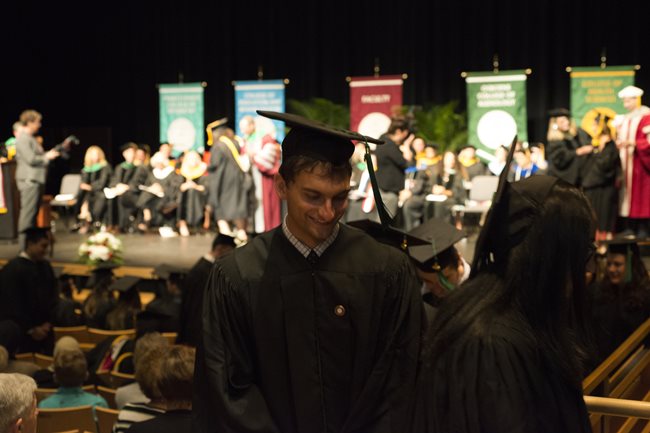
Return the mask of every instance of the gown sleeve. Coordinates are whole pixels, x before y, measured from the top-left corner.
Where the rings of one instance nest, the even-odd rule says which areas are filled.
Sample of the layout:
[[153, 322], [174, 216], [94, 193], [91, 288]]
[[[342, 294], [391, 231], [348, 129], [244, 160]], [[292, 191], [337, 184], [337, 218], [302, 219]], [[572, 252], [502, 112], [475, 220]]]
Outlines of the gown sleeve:
[[198, 349], [195, 373], [195, 389], [193, 405], [194, 419], [194, 431], [204, 432], [235, 433], [257, 432], [280, 433], [272, 418], [264, 397], [255, 382], [255, 374], [252, 351], [247, 343], [247, 325], [248, 321], [246, 303], [241, 297], [229, 276], [218, 264], [213, 269], [205, 290], [204, 297], [202, 327], [202, 339]]

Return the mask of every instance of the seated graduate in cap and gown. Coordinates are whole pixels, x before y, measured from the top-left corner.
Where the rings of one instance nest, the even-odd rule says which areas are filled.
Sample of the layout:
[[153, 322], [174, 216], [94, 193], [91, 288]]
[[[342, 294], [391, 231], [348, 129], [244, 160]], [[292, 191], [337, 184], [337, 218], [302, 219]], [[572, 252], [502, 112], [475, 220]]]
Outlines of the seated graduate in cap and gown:
[[[51, 234], [47, 228], [31, 228], [24, 231], [26, 245], [23, 251], [5, 265], [0, 273], [0, 321], [13, 322], [19, 329], [19, 335], [14, 335], [11, 342], [13, 346], [17, 345], [24, 352], [38, 351], [43, 352], [51, 351], [53, 346], [53, 336], [51, 331], [53, 315], [58, 299], [56, 281], [53, 269], [47, 257]], [[4, 345], [9, 343], [0, 341]]]
[[81, 184], [76, 198], [75, 215], [79, 220], [79, 229], [81, 233], [85, 233], [89, 228], [90, 223], [95, 222], [102, 223], [106, 208], [106, 201], [103, 189], [108, 186], [112, 175], [112, 168], [107, 162], [103, 150], [97, 146], [90, 146], [87, 150], [84, 159], [84, 166], [81, 171]]
[[137, 169], [136, 165], [134, 164], [137, 147], [136, 143], [127, 143], [121, 148], [124, 161], [115, 167], [109, 186], [104, 191], [105, 197], [108, 201], [107, 216], [107, 224], [113, 229], [126, 230], [129, 224], [129, 218], [133, 212], [134, 202], [132, 202], [133, 196], [126, 193], [131, 189]]
[[142, 309], [140, 297], [137, 285], [140, 281], [140, 278], [129, 276], [125, 276], [115, 281], [109, 288], [118, 292], [119, 294], [117, 301], [113, 309], [107, 314], [106, 319], [107, 329], [112, 330], [135, 329], [135, 317]]
[[115, 307], [115, 299], [110, 288], [114, 281], [113, 271], [118, 265], [108, 262], [102, 262], [91, 270], [91, 275], [87, 282], [87, 286], [91, 289], [91, 293], [84, 301], [82, 307], [82, 312], [87, 326], [93, 328], [104, 329], [108, 329], [106, 319], [107, 315]]
[[183, 182], [180, 184], [179, 189], [177, 215], [180, 232], [182, 236], [186, 236], [190, 235], [189, 228], [196, 228], [202, 224], [206, 215], [205, 214], [208, 190], [207, 164], [202, 161], [200, 155], [195, 151], [189, 151], [184, 155], [180, 170], [180, 174], [183, 178]]
[[446, 297], [469, 277], [470, 265], [465, 261], [454, 245], [463, 239], [466, 235], [444, 220], [432, 218], [408, 233], [413, 236], [427, 241], [427, 245], [416, 245], [409, 248], [409, 254], [415, 264], [418, 277], [422, 282], [421, 292], [429, 325], [433, 320], [436, 312]]
[[258, 112], [263, 115], [285, 121], [294, 126], [283, 141], [284, 160], [275, 184], [279, 194], [287, 202], [288, 214], [282, 226], [257, 236], [216, 263], [204, 294], [202, 341], [198, 349], [195, 374], [194, 429], [204, 432], [310, 432], [314, 431], [403, 432], [412, 415], [412, 391], [415, 385], [423, 314], [418, 282], [408, 257], [393, 248], [379, 243], [361, 231], [338, 223], [345, 210], [349, 188], [350, 169], [349, 160], [354, 147], [350, 140], [364, 137], [289, 114]]
[[591, 307], [592, 321], [594, 336], [598, 351], [594, 367], [598, 365], [610, 355], [646, 320], [650, 317], [650, 277], [642, 259], [637, 242], [632, 239], [618, 238], [605, 242], [607, 249], [607, 266], [603, 279], [594, 284], [593, 289]]
[[[504, 169], [500, 177], [499, 187], [477, 244], [470, 279], [449, 295], [441, 305], [427, 334], [418, 391], [416, 417], [412, 432], [592, 432], [582, 392], [583, 362], [586, 351], [580, 337], [584, 335], [585, 276], [586, 264], [593, 251], [594, 222], [588, 201], [577, 188], [550, 176], [534, 176], [508, 185], [506, 178], [508, 169]], [[510, 152], [507, 168], [513, 157]]]
[[151, 225], [156, 226], [164, 225], [172, 227], [176, 224], [176, 210], [178, 206], [178, 197], [180, 193], [180, 185], [183, 180], [181, 176], [175, 172], [174, 166], [170, 164], [169, 160], [162, 152], [157, 152], [152, 157], [150, 161], [152, 169], [149, 173], [148, 177], [141, 188], [142, 190], [137, 203], [137, 207], [142, 213], [142, 219], [138, 227], [139, 230], [144, 231], [148, 229]]

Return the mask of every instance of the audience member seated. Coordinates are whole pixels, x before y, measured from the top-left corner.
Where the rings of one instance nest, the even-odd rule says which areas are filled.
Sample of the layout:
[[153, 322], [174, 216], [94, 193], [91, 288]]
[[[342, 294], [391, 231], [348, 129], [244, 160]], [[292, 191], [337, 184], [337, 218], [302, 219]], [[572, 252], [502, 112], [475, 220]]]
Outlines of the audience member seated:
[[[59, 384], [54, 377], [55, 369], [54, 361], [49, 367], [40, 369], [32, 374], [32, 376], [37, 383], [39, 388], [58, 388]], [[56, 341], [53, 353], [55, 359], [60, 354], [64, 352], [72, 352], [81, 350], [78, 341], [74, 338], [70, 336], [63, 336]], [[87, 380], [84, 384], [90, 384]]]
[[79, 326], [85, 324], [85, 320], [83, 316], [82, 305], [74, 299], [73, 295], [77, 290], [75, 280], [71, 275], [61, 274], [62, 267], [55, 267], [54, 269], [57, 280], [57, 290], [59, 297], [57, 305], [53, 313], [53, 325], [61, 327]]
[[24, 375], [31, 376], [39, 370], [39, 366], [31, 362], [24, 361], [20, 360], [11, 359], [9, 352], [5, 347], [0, 345], [0, 373], [19, 373]]
[[[135, 342], [135, 348], [133, 354], [133, 362], [135, 367], [136, 375], [138, 370], [143, 365], [142, 360], [152, 351], [161, 347], [165, 347], [169, 345], [167, 338], [163, 337], [159, 332], [153, 332], [144, 335]], [[115, 398], [117, 409], [123, 409], [126, 404], [133, 403], [147, 404], [151, 401], [143, 392], [138, 381], [117, 388]]]
[[25, 375], [15, 373], [9, 374], [0, 372], [0, 433], [36, 433], [37, 417], [37, 401], [35, 393], [36, 385], [33, 379]]
[[165, 413], [156, 415], [153, 419], [133, 424], [129, 429], [129, 433], [188, 433], [192, 431], [191, 418], [193, 381], [195, 358], [195, 348], [179, 345], [161, 348], [148, 355], [157, 357], [160, 361], [159, 374], [157, 385], [164, 403]]
[[112, 168], [107, 162], [103, 150], [98, 146], [90, 146], [87, 150], [84, 159], [84, 165], [81, 172], [81, 183], [76, 197], [75, 214], [78, 219], [78, 223], [74, 227], [79, 233], [86, 234], [92, 223], [98, 223], [100, 225], [104, 218], [106, 207], [106, 201], [103, 189], [108, 186], [112, 175]]
[[[467, 181], [471, 182], [475, 176], [487, 174], [487, 167], [476, 155], [476, 147], [469, 144], [460, 148], [457, 160], [465, 169], [467, 176]], [[467, 185], [466, 189], [471, 189], [471, 185]]]
[[508, 174], [508, 181], [512, 182], [521, 180], [531, 176], [537, 174], [539, 168], [532, 162], [530, 149], [527, 144], [521, 142], [517, 142], [515, 152], [513, 157], [515, 164], [511, 166], [511, 170]]
[[650, 278], [641, 258], [639, 248], [634, 240], [624, 239], [617, 239], [606, 242], [608, 246], [606, 261], [607, 265], [605, 275], [602, 281], [596, 283], [593, 291], [592, 314], [592, 320], [598, 353], [597, 365], [607, 357], [645, 321], [650, 315]]
[[200, 155], [194, 151], [190, 151], [185, 154], [181, 166], [180, 173], [184, 180], [179, 187], [180, 191], [180, 195], [178, 211], [179, 231], [182, 236], [189, 236], [190, 232], [189, 228], [195, 228], [201, 226], [206, 216], [207, 188], [208, 179], [207, 175], [207, 165], [201, 159]]
[[92, 270], [92, 274], [88, 281], [88, 285], [92, 290], [91, 294], [87, 297], [82, 306], [82, 310], [87, 326], [92, 328], [107, 329], [106, 319], [108, 314], [115, 306], [115, 300], [112, 293], [109, 288], [113, 284], [114, 280], [113, 269], [119, 265], [111, 263], [101, 263]]
[[233, 237], [219, 233], [213, 240], [210, 252], [200, 258], [188, 273], [183, 285], [180, 330], [177, 342], [190, 345], [196, 347], [201, 339], [201, 326], [203, 291], [209, 278], [210, 273], [216, 260], [235, 249], [235, 241]]
[[[13, 354], [16, 348], [22, 352], [36, 352], [51, 353], [53, 346], [52, 321], [53, 313], [58, 301], [54, 272], [47, 258], [50, 245], [51, 234], [48, 229], [32, 228], [25, 231], [26, 247], [19, 255], [6, 264], [0, 273], [0, 321], [14, 322], [20, 328], [20, 332], [14, 341], [0, 341], [0, 345], [7, 347]], [[0, 334], [0, 338], [9, 339], [6, 332], [2, 330]], [[10, 323], [2, 325], [4, 329], [12, 327]]]
[[163, 286], [157, 291], [156, 298], [146, 306], [145, 311], [154, 312], [168, 317], [161, 325], [165, 329], [159, 328], [159, 332], [174, 332], [178, 333], [180, 328], [180, 322], [182, 295], [182, 289], [187, 271], [176, 267], [165, 264], [161, 264], [153, 269]]
[[160, 391], [160, 380], [163, 374], [162, 369], [163, 358], [169, 355], [161, 353], [161, 347], [157, 350], [153, 350], [146, 354], [138, 360], [138, 368], [135, 374], [136, 381], [139, 385], [142, 392], [150, 401], [146, 403], [136, 402], [125, 404], [119, 413], [113, 431], [115, 433], [122, 433], [130, 429], [134, 424], [149, 420], [165, 412], [165, 401]]
[[63, 350], [58, 353], [54, 359], [54, 377], [59, 386], [58, 390], [52, 395], [42, 400], [39, 404], [39, 408], [61, 408], [74, 407], [86, 405], [103, 407], [107, 408], [108, 404], [101, 396], [87, 392], [82, 389], [84, 382], [88, 376], [88, 372], [86, 358], [81, 350]]
[[107, 329], [112, 330], [135, 329], [135, 317], [138, 312], [142, 310], [141, 301], [137, 285], [140, 281], [140, 278], [130, 276], [126, 276], [117, 280], [110, 286], [110, 290], [115, 290], [119, 292], [119, 296], [115, 307], [107, 314], [106, 319]]

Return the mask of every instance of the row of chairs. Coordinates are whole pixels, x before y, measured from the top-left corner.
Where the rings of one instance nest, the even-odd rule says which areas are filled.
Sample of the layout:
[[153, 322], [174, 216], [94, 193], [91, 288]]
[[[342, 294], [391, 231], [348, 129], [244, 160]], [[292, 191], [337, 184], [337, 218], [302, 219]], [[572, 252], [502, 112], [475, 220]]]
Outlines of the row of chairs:
[[[70, 408], [54, 409], [39, 409], [37, 429], [37, 433], [63, 433], [74, 432], [111, 433], [114, 425], [117, 419], [118, 410], [96, 407], [93, 415], [93, 409], [90, 405]], [[95, 422], [95, 415], [97, 419]]]

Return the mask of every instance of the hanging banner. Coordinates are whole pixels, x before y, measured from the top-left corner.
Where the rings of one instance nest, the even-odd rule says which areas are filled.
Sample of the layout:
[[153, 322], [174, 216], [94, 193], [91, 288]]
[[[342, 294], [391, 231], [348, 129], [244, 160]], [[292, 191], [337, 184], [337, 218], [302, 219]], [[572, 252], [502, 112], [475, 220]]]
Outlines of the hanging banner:
[[626, 112], [621, 101], [617, 95], [620, 90], [629, 85], [634, 85], [635, 71], [635, 66], [615, 66], [606, 68], [596, 67], [576, 67], [570, 69], [571, 87], [571, 113], [576, 122], [586, 131], [591, 134], [593, 127], [593, 121], [599, 111], [618, 113], [622, 114]]
[[367, 77], [352, 77], [349, 83], [350, 87], [350, 129], [367, 136], [377, 138], [388, 130], [391, 118], [402, 105], [403, 97], [403, 78], [399, 75], [393, 76]]
[[203, 135], [204, 127], [204, 89], [201, 83], [189, 83], [187, 84], [159, 84], [160, 118], [160, 143], [169, 143], [172, 147], [172, 156], [177, 157], [190, 149], [203, 153], [205, 140]]
[[511, 70], [495, 72], [472, 72], [466, 74], [467, 92], [468, 128], [469, 143], [477, 147], [477, 156], [486, 161], [494, 159], [494, 152], [500, 145], [509, 146], [516, 133], [520, 141], [527, 141], [526, 70]]
[[280, 121], [268, 119], [257, 115], [256, 110], [262, 110], [280, 112], [285, 112], [285, 85], [283, 80], [258, 80], [256, 81], [239, 81], [235, 82], [235, 124], [237, 136], [244, 136], [240, 128], [240, 122], [246, 116], [250, 116], [254, 119], [256, 136], [260, 138], [268, 134], [274, 136], [280, 143], [284, 137], [284, 123]]

